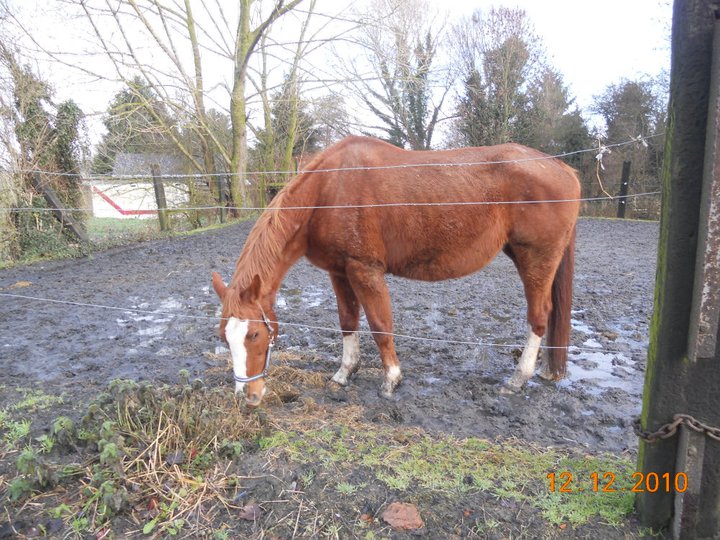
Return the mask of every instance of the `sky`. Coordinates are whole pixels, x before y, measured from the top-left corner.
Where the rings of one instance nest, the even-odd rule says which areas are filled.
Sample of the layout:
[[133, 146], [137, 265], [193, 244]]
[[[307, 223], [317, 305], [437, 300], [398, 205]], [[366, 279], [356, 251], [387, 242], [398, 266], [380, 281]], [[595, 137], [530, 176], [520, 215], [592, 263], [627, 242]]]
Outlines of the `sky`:
[[655, 76], [670, 66], [670, 34], [673, 3], [669, 0], [605, 0], [598, 2], [583, 0], [474, 0], [441, 0], [454, 13], [472, 13], [476, 8], [489, 9], [492, 5], [524, 9], [547, 49], [549, 62], [562, 74], [581, 108], [586, 109], [593, 101], [594, 96], [602, 94], [606, 87], [623, 79], [635, 79], [646, 75]]
[[[589, 115], [588, 107], [592, 104], [594, 96], [600, 95], [608, 86], [622, 80], [656, 76], [664, 69], [669, 69], [669, 37], [672, 11], [671, 0], [605, 0], [601, 3], [584, 0], [429, 0], [430, 4], [448, 10], [449, 24], [455, 19], [471, 14], [476, 9], [487, 10], [494, 6], [519, 7], [527, 13], [545, 47], [549, 63], [562, 74], [577, 105]], [[76, 100], [90, 117], [91, 141], [96, 142], [102, 129], [100, 119], [118, 87], [82, 76], [78, 82], [77, 74], [70, 73], [67, 68], [51, 62], [37, 65], [55, 88], [57, 102], [71, 98]], [[31, 30], [41, 35], [57, 49], [83, 48], [82, 33], [74, 28], [74, 21], [63, 14], [63, 2], [56, 0], [9, 0], [26, 11]], [[317, 12], [336, 12], [341, 4], [338, 0], [318, 0]], [[215, 71], [227, 72], [226, 79], [232, 76], [232, 71], [224, 67]], [[356, 6], [367, 0], [348, 0], [349, 4]], [[108, 32], [106, 39], [117, 39], [118, 35]], [[223, 94], [218, 100], [227, 101], [227, 94]], [[85, 61], [89, 58], [77, 55]]]

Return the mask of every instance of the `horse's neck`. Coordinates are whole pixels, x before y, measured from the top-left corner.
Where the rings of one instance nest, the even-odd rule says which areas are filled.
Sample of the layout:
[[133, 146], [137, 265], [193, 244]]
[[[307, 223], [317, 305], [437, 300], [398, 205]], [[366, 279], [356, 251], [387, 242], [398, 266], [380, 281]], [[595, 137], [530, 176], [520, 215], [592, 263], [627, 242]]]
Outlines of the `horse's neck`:
[[263, 213], [254, 226], [249, 235], [242, 252], [237, 262], [233, 283], [240, 291], [249, 286], [257, 274], [263, 283], [262, 296], [272, 295], [273, 300], [285, 275], [292, 265], [305, 253], [306, 243], [304, 236], [306, 216], [307, 211], [295, 210], [282, 210], [283, 202], [289, 206], [282, 196]]

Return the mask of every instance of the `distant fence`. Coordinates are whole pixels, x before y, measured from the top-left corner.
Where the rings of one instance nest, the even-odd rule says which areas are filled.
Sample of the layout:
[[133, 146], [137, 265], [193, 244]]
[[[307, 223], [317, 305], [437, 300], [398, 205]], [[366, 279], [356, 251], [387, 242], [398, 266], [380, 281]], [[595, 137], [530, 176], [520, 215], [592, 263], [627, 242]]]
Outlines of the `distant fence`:
[[[38, 180], [35, 187], [48, 201], [47, 208], [23, 207], [13, 193], [12, 181], [15, 175], [32, 173], [35, 179], [64, 175], [45, 171], [11, 171], [4, 174], [5, 181], [0, 187], [0, 220], [12, 220], [12, 216], [24, 212], [52, 212], [62, 224], [61, 231], [69, 228], [82, 244], [89, 240], [81, 225], [71, 225], [71, 220], [64, 217], [77, 212], [96, 218], [111, 218], [121, 220], [139, 219], [147, 221], [147, 226], [134, 227], [146, 236], [153, 221], [147, 219], [157, 217], [160, 231], [168, 231], [172, 226], [196, 228], [225, 221], [227, 211], [245, 215], [264, 210], [266, 202], [284, 186], [282, 182], [267, 183], [267, 177], [288, 177], [297, 173], [319, 173], [325, 170], [305, 171], [267, 171], [249, 172], [244, 175], [255, 184], [255, 203], [248, 206], [233, 206], [228, 203], [228, 173], [206, 174], [163, 174], [158, 166], [153, 166], [145, 175], [88, 175], [81, 180], [86, 203], [80, 208], [61, 208], [61, 204], [44, 190], [44, 184]], [[645, 144], [645, 138], [638, 137], [620, 143], [545, 157], [540, 159], [560, 158], [592, 152], [598, 161], [597, 184], [593, 191], [602, 195], [581, 198], [581, 216], [624, 217], [643, 219], [658, 219], [660, 206], [660, 193], [656, 191], [636, 193], [630, 172], [630, 163], [623, 167], [622, 179], [607, 179], [620, 186], [618, 193], [612, 194], [606, 192], [600, 179], [600, 165], [608, 149], [637, 144]], [[89, 241], [101, 241], [103, 236], [127, 236], [130, 227], [120, 224], [116, 225], [117, 235], [107, 223], [99, 228], [90, 223]], [[456, 167], [487, 165], [492, 163], [474, 163], [420, 164], [411, 167], [435, 166]], [[356, 171], [370, 168], [355, 167], [331, 169], [333, 172]], [[371, 167], [390, 170], [408, 165]], [[0, 245], [0, 261], [9, 259]], [[188, 226], [179, 225], [178, 216], [186, 218]], [[61, 190], [60, 183], [55, 180], [53, 190]], [[594, 179], [586, 178], [585, 187]]]

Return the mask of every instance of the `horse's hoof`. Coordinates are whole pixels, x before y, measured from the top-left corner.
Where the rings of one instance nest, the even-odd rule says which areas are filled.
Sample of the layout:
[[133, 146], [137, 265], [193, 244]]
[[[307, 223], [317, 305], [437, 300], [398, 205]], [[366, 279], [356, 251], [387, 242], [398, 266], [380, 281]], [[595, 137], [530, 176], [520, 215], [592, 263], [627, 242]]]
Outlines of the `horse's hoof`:
[[348, 384], [343, 384], [339, 383], [334, 379], [330, 379], [329, 381], [328, 379], [326, 385], [329, 390], [334, 391], [343, 391], [347, 388]]
[[337, 373], [330, 379], [331, 383], [335, 383], [340, 386], [345, 387], [347, 387], [350, 383], [349, 377], [343, 377]]
[[345, 402], [348, 400], [347, 391], [346, 387], [338, 384], [331, 380], [327, 386], [328, 392], [328, 397], [332, 400], [338, 402]]
[[565, 373], [560, 374], [554, 373], [548, 370], [549, 371], [541, 371], [539, 374], [542, 379], [549, 382], [556, 382], [561, 380], [565, 377]]
[[394, 392], [397, 385], [391, 385], [386, 382], [381, 385], [378, 394], [381, 398], [392, 401], [396, 401], [395, 392]]

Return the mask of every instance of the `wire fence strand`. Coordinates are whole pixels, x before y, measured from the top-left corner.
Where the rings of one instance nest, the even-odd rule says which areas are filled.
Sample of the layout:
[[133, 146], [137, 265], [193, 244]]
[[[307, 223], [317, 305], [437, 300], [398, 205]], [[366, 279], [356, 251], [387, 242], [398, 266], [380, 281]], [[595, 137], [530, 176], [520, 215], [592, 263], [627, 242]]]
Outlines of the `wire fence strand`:
[[[198, 211], [231, 210], [247, 212], [266, 211], [319, 210], [378, 208], [417, 207], [485, 206], [492, 205], [548, 204], [596, 202], [626, 200], [661, 195], [660, 190], [621, 196], [607, 196], [566, 199], [504, 201], [451, 201], [429, 202], [394, 202], [363, 204], [331, 205], [316, 206], [252, 207], [215, 205], [169, 208], [170, 211]], [[646, 145], [645, 140], [663, 135], [657, 134], [645, 137], [637, 137], [627, 141], [606, 145], [596, 148], [511, 160], [400, 164], [376, 166], [342, 167], [293, 171], [252, 171], [243, 174], [247, 176], [258, 175], [292, 175], [309, 173], [351, 172], [419, 168], [469, 167], [514, 164], [563, 158], [584, 153], [594, 152], [599, 162], [608, 149], [641, 143]], [[196, 315], [55, 299], [7, 293], [0, 293], [0, 297], [113, 311], [219, 322], [222, 318], [218, 316]], [[524, 344], [506, 344], [472, 340], [447, 339], [398, 333], [388, 333], [369, 330], [357, 330], [362, 334], [387, 334], [395, 338], [430, 343], [452, 344], [506, 349], [523, 348]], [[88, 175], [81, 179], [93, 182], [135, 182], [139, 179], [149, 179], [151, 174], [139, 175]], [[240, 173], [223, 173], [166, 174], [155, 177], [165, 181], [173, 181], [235, 176]], [[282, 322], [286, 326], [326, 332], [341, 333], [341, 329], [288, 322]], [[27, 169], [10, 172], [25, 174], [40, 174], [50, 176], [79, 176], [74, 174]], [[53, 208], [27, 208], [1, 207], [0, 211], [21, 212], [32, 212], [53, 211]], [[600, 348], [586, 348], [570, 345], [568, 349], [581, 352], [601, 352]], [[67, 212], [93, 212], [92, 208], [64, 208]], [[155, 208], [148, 212], [159, 212]], [[543, 345], [543, 349], [552, 348]]]
[[[243, 211], [277, 211], [339, 209], [385, 208], [404, 207], [434, 207], [467, 206], [519, 205], [524, 204], [555, 204], [564, 203], [614, 201], [661, 195], [661, 191], [654, 191], [635, 194], [630, 194], [622, 196], [612, 196], [566, 199], [530, 200], [506, 201], [452, 201], [430, 202], [408, 202], [360, 204], [307, 206], [259, 207], [229, 206], [212, 205], [206, 206], [167, 208], [168, 211], [208, 211], [221, 209]], [[53, 208], [4, 208], [0, 207], [0, 211], [25, 212], [32, 212], [53, 211]], [[85, 208], [63, 208], [67, 211], [80, 212], [93, 212], [93, 209]], [[157, 209], [152, 209], [148, 212], [157, 213]]]
[[[217, 177], [266, 175], [291, 175], [336, 172], [347, 172], [440, 167], [465, 167], [513, 164], [559, 159], [586, 153], [596, 153], [596, 160], [610, 149], [631, 145], [640, 144], [647, 140], [663, 136], [664, 132], [651, 135], [640, 136], [624, 141], [600, 146], [550, 155], [546, 155], [509, 160], [473, 161], [464, 162], [416, 163], [409, 164], [403, 163], [388, 165], [343, 167], [311, 169], [232, 172], [173, 174], [162, 174], [155, 177], [168, 180], [191, 179], [199, 179]], [[129, 180], [146, 179], [150, 177], [151, 173], [110, 175], [79, 175], [75, 173], [54, 172], [35, 169], [19, 169], [12, 172], [23, 174], [32, 174], [36, 173], [51, 176], [59, 176], [80, 177], [84, 180], [94, 181], [109, 180]], [[603, 149], [598, 155], [599, 149]]]
[[[75, 301], [62, 300], [0, 292], [0, 297], [10, 298], [95, 309], [171, 317], [218, 322], [225, 319], [219, 316], [199, 315], [188, 314], [157, 310], [152, 310], [130, 307], [123, 307]], [[439, 338], [392, 332], [386, 332], [358, 329], [357, 333], [365, 335], [384, 335], [402, 339], [428, 343], [462, 345], [501, 349], [515, 349], [524, 347], [525, 343], [513, 343], [509, 344], [485, 342], [480, 340], [466, 340]], [[340, 328], [327, 327], [282, 321], [270, 321], [270, 322], [292, 327], [334, 333], [343, 333]], [[556, 347], [541, 345], [540, 349], [566, 349], [578, 352], [596, 353], [605, 351], [599, 348], [582, 347], [573, 345], [565, 347]], [[251, 320], [247, 321], [265, 324], [264, 320]], [[491, 337], [487, 335], [481, 337]], [[611, 353], [616, 351], [606, 351]]]

